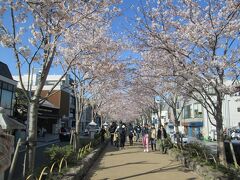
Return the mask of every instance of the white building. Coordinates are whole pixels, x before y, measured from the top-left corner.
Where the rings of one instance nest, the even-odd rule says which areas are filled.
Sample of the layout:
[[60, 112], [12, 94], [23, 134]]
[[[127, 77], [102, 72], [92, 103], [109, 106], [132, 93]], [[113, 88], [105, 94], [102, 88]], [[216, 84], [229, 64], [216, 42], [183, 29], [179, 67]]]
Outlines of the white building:
[[[209, 136], [213, 139], [216, 139], [216, 127], [211, 124], [216, 124], [216, 122], [212, 116], [207, 113], [206, 109], [203, 108], [202, 105], [193, 100], [190, 100], [184, 107], [183, 113], [181, 117], [181, 123], [184, 127], [184, 133], [191, 137], [199, 137], [199, 133], [201, 133], [206, 140]], [[223, 128], [226, 129], [235, 127], [239, 127], [240, 123], [240, 96], [236, 95], [232, 96], [226, 95], [225, 99], [223, 101], [223, 105], [222, 109], [223, 115]]]

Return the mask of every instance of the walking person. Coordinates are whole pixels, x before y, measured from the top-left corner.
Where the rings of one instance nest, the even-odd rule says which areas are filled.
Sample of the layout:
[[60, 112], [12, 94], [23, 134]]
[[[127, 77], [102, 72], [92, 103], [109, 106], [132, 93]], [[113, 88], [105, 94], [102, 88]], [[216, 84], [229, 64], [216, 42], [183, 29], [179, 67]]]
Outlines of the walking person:
[[150, 130], [150, 139], [151, 147], [152, 151], [156, 151], [156, 142], [157, 134], [154, 124], [153, 124]]
[[160, 149], [160, 150], [162, 153], [162, 154], [166, 153], [165, 144], [165, 139], [167, 138], [167, 134], [165, 128], [161, 125], [160, 125], [157, 132], [157, 138], [159, 143]]
[[116, 123], [114, 122], [112, 122], [111, 126], [109, 128], [110, 135], [110, 139], [111, 145], [113, 145], [114, 139], [114, 134], [117, 127], [116, 128]]
[[128, 132], [129, 142], [131, 147], [133, 145], [133, 141], [134, 131], [133, 127], [131, 123], [129, 123]]
[[125, 146], [126, 133], [126, 129], [124, 128], [126, 128], [125, 124], [121, 123], [123, 122], [121, 121], [120, 120], [119, 127], [117, 130], [118, 134], [119, 133], [120, 147], [121, 148], [123, 149]]
[[148, 152], [149, 150], [149, 131], [148, 124], [145, 124], [142, 130], [142, 137], [143, 137], [142, 141], [144, 149], [144, 152]]
[[139, 141], [140, 137], [141, 129], [141, 127], [138, 123], [137, 126], [136, 125], [134, 129], [136, 133], [136, 142]]
[[101, 143], [104, 143], [105, 141], [105, 137], [106, 131], [104, 127], [103, 125], [100, 131], [101, 141]]
[[119, 138], [119, 134], [116, 128], [116, 131], [114, 133], [113, 142], [115, 147], [119, 148], [120, 141]]

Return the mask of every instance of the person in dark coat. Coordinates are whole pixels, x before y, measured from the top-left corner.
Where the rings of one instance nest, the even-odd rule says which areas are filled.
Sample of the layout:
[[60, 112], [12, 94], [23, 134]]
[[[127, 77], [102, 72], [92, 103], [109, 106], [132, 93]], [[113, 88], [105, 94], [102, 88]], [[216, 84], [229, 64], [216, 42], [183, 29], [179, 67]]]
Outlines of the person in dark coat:
[[103, 125], [100, 131], [101, 141], [102, 144], [105, 140], [105, 135], [106, 131]]
[[119, 124], [118, 128], [116, 130], [117, 134], [118, 132], [119, 140], [119, 144], [120, 142], [119, 147], [123, 149], [125, 147], [126, 133], [126, 125], [120, 121]]
[[165, 128], [161, 125], [160, 125], [157, 132], [157, 139], [159, 143], [161, 152], [164, 153], [166, 153], [165, 146], [164, 148], [165, 144], [165, 139], [167, 138], [167, 134]]
[[112, 122], [111, 126], [109, 128], [110, 135], [110, 139], [111, 145], [113, 145], [114, 135], [115, 132], [117, 127], [115, 122]]
[[128, 127], [128, 134], [130, 146], [134, 145], [133, 144], [133, 143], [134, 129], [131, 123], [130, 123]]
[[138, 124], [139, 125], [135, 126], [134, 130], [136, 134], [136, 142], [139, 141], [141, 132], [141, 128], [142, 129], [140, 125]]

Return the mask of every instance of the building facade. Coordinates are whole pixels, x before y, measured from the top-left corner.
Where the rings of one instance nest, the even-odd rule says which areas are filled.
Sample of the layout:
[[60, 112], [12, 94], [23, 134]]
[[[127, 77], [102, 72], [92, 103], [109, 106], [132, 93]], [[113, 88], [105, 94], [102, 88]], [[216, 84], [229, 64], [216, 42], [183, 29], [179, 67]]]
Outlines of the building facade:
[[[190, 137], [194, 137], [198, 138], [202, 136], [206, 139], [210, 138], [212, 139], [216, 139], [216, 127], [212, 124], [216, 124], [216, 122], [214, 118], [207, 112], [207, 110], [202, 107], [202, 105], [193, 100], [189, 100], [184, 107], [183, 112], [181, 116], [181, 124], [184, 128], [183, 133], [187, 134]], [[227, 129], [232, 128], [240, 128], [240, 97], [238, 93], [232, 96], [226, 95], [224, 100], [223, 101], [223, 105], [222, 109], [223, 115], [223, 128], [227, 130]]]
[[9, 70], [8, 66], [4, 63], [0, 61], [0, 107], [2, 107], [4, 108], [7, 115], [12, 116], [13, 114], [14, 98], [15, 90], [17, 85], [17, 81], [14, 80]]
[[[51, 94], [47, 99], [47, 101], [39, 108], [38, 117], [39, 121], [38, 122], [38, 128], [44, 127], [50, 133], [58, 133], [61, 127], [65, 127], [70, 128], [75, 126], [75, 99], [71, 83], [73, 82], [69, 75], [66, 75], [58, 84], [50, 94]], [[54, 85], [58, 82], [62, 75], [48, 75], [46, 82], [41, 93], [41, 97], [43, 98], [47, 96]], [[30, 81], [30, 91], [34, 91], [38, 83], [39, 74], [32, 74]], [[22, 77], [24, 86], [28, 88], [28, 75], [23, 75]], [[19, 81], [19, 77], [15, 75], [14, 79]], [[19, 83], [17, 87], [21, 88]], [[44, 113], [46, 115], [40, 115]]]
[[202, 133], [202, 130], [204, 122], [204, 111], [202, 105], [193, 100], [191, 100], [185, 105], [181, 116], [181, 124], [183, 127], [183, 133], [188, 135], [190, 137], [199, 137], [200, 133]]

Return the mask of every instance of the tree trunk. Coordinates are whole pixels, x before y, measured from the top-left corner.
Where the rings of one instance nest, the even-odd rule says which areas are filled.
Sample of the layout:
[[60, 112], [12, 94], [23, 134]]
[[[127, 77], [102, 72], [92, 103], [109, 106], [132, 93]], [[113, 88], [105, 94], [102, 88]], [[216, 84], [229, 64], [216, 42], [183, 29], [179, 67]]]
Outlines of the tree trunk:
[[76, 132], [75, 136], [76, 135], [74, 140], [75, 140], [76, 147], [75, 151], [77, 151], [80, 147], [80, 140], [81, 124], [80, 124], [82, 116], [84, 103], [83, 100], [83, 92], [84, 94], [82, 84], [80, 84], [80, 93], [77, 93], [77, 87], [74, 87], [75, 97], [76, 101], [75, 105], [76, 105], [75, 111], [76, 125]]
[[174, 124], [175, 128], [177, 141], [177, 145], [180, 146], [180, 135], [179, 130], [178, 121], [175, 120], [175, 126]]
[[177, 141], [177, 146], [180, 147], [180, 137], [179, 128], [179, 124], [177, 116], [177, 112], [175, 108], [172, 108], [173, 113], [174, 117], [174, 122], [175, 130]]
[[75, 140], [76, 147], [75, 151], [77, 151], [80, 147], [80, 133], [81, 129], [80, 131], [81, 126], [80, 121], [81, 117], [80, 114], [79, 110], [80, 112], [79, 108], [79, 104], [77, 107], [76, 105], [76, 136], [74, 140]]
[[218, 110], [216, 119], [216, 123], [217, 127], [216, 125], [217, 135], [217, 156], [219, 160], [219, 163], [223, 165], [227, 165], [226, 158], [224, 143], [223, 126], [222, 124], [223, 120], [221, 112], [221, 108], [220, 110]]
[[159, 115], [157, 112], [157, 114], [159, 120], [159, 124], [162, 125], [161, 119], [161, 115], [162, 111], [161, 104], [159, 102]]
[[28, 151], [28, 172], [26, 173], [30, 174], [33, 173], [34, 169], [35, 161], [36, 150], [37, 140], [37, 127], [38, 109], [39, 105], [38, 104], [38, 100], [37, 100], [30, 102], [29, 107], [29, 127], [28, 129], [29, 133], [28, 138], [29, 142]]
[[75, 115], [76, 121], [76, 135], [74, 139], [75, 141], [76, 147], [75, 151], [77, 151], [80, 147], [79, 141], [80, 139], [79, 140], [80, 134], [80, 101], [78, 96], [77, 95], [75, 96], [76, 100], [76, 108], [75, 113], [76, 111]]

